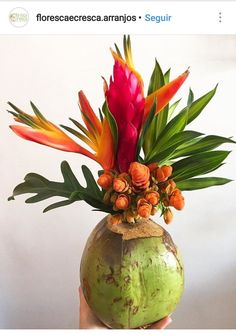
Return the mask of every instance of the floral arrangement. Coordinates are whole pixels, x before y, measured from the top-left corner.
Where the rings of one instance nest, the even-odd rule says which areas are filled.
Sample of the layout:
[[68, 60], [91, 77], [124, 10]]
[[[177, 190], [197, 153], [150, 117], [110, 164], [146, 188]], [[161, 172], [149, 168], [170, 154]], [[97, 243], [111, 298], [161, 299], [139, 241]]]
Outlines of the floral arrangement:
[[[113, 75], [108, 84], [105, 78], [103, 83], [105, 100], [97, 116], [93, 110], [83, 91], [79, 91], [79, 106], [85, 126], [75, 119], [69, 118], [75, 127], [64, 126], [58, 127], [46, 119], [35, 105], [31, 102], [34, 115], [29, 115], [10, 102], [11, 113], [19, 124], [9, 126], [15, 133], [25, 139], [39, 143], [60, 150], [82, 154], [96, 161], [102, 167], [97, 180], [86, 166], [82, 166], [82, 170], [87, 183], [86, 187], [81, 186], [67, 162], [62, 162], [61, 167], [63, 182], [51, 181], [35, 173], [30, 173], [26, 175], [24, 182], [16, 186], [9, 200], [13, 200], [16, 195], [28, 193], [35, 194], [25, 201], [30, 204], [56, 196], [64, 197], [64, 200], [51, 204], [43, 212], [62, 206], [68, 205], [77, 201], [84, 200], [96, 210], [103, 211], [110, 214], [110, 223], [117, 224], [122, 222], [135, 223], [141, 218], [148, 218], [158, 212], [162, 215], [167, 224], [171, 222], [173, 216], [171, 208], [181, 210], [184, 206], [184, 198], [181, 191], [194, 190], [227, 183], [229, 179], [204, 175], [214, 171], [220, 167], [228, 155], [229, 151], [215, 149], [225, 143], [235, 143], [232, 139], [214, 135], [206, 135], [186, 128], [203, 110], [213, 97], [216, 91], [217, 87], [195, 100], [192, 90], [190, 89], [186, 105], [182, 110], [176, 112], [180, 100], [170, 104], [171, 100], [189, 75], [189, 69], [174, 80], [170, 80], [170, 69], [164, 73], [156, 60], [145, 96], [143, 79], [134, 66], [132, 55], [130, 37], [125, 36], [123, 41], [124, 57], [115, 44], [115, 51], [111, 50], [114, 61]], [[66, 134], [64, 130], [70, 133], [86, 144], [91, 150], [86, 149]]]

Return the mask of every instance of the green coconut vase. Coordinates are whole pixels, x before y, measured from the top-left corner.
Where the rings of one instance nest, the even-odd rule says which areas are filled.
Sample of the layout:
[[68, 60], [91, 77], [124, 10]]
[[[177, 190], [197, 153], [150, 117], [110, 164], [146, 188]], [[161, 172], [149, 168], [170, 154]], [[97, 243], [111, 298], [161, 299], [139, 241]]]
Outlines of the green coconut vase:
[[100, 321], [110, 328], [134, 328], [146, 326], [163, 318], [173, 312], [180, 299], [183, 292], [184, 280], [183, 264], [179, 250], [173, 242], [169, 233], [151, 220], [141, 220], [133, 225], [125, 223], [114, 225], [110, 224], [106, 216], [95, 228], [88, 239], [81, 260], [80, 277], [83, 293], [88, 304]]

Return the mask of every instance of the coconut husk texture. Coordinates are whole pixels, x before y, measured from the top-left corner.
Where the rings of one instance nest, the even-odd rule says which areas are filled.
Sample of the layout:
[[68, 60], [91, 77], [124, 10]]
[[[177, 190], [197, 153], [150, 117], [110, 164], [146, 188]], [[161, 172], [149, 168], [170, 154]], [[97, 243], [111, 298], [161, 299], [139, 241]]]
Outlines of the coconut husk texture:
[[80, 279], [85, 298], [88, 304], [100, 321], [110, 328], [125, 329], [143, 327], [159, 320], [173, 312], [181, 297], [183, 290], [184, 282], [183, 263], [178, 249], [167, 231], [150, 219], [142, 220], [135, 224], [124, 223], [117, 225], [112, 225], [106, 216], [93, 230], [86, 244], [82, 257], [80, 271]]

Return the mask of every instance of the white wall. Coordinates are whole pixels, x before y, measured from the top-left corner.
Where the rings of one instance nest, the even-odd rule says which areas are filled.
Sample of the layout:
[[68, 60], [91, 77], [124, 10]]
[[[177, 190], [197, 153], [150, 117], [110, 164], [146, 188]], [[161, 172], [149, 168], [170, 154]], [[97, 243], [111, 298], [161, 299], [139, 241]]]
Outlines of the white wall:
[[[68, 117], [80, 118], [77, 106], [77, 91], [82, 88], [88, 96], [94, 108], [100, 107], [103, 99], [101, 74], [109, 79], [113, 62], [108, 49], [115, 42], [121, 44], [122, 36], [0, 36], [1, 49], [0, 60], [1, 159], [0, 260], [0, 328], [78, 328], [78, 302], [77, 289], [79, 285], [79, 266], [81, 254], [89, 233], [103, 215], [91, 211], [90, 207], [83, 203], [78, 203], [43, 214], [42, 210], [50, 201], [32, 205], [24, 205], [24, 196], [17, 198], [14, 203], [6, 201], [15, 185], [22, 181], [27, 172], [37, 172], [53, 180], [61, 180], [59, 165], [62, 160], [68, 160], [77, 176], [82, 181], [80, 166], [85, 163], [95, 172], [98, 166], [84, 157], [69, 153], [65, 153], [22, 140], [14, 135], [7, 126], [12, 123], [10, 115], [4, 111], [7, 109], [6, 101], [11, 101], [30, 113], [29, 100], [33, 100], [48, 118], [58, 124], [69, 124]], [[235, 312], [236, 306], [236, 259], [236, 229], [235, 182], [222, 187], [186, 193], [186, 208], [181, 212], [176, 213], [174, 223], [167, 228], [181, 249], [185, 261], [186, 281], [185, 295], [173, 316], [172, 328], [232, 328], [236, 326]], [[172, 67], [172, 77], [176, 76], [191, 65], [191, 75], [179, 94], [186, 102], [188, 89], [190, 85], [197, 97], [213, 88], [218, 81], [220, 85], [216, 96], [201, 116], [191, 125], [194, 129], [205, 133], [226, 136], [235, 135], [235, 119], [236, 36], [133, 36], [133, 45], [136, 65], [144, 77], [146, 85], [156, 57], [165, 69]], [[227, 146], [234, 150], [227, 160], [227, 164], [213, 174], [235, 179], [236, 163], [236, 149], [232, 146]]]

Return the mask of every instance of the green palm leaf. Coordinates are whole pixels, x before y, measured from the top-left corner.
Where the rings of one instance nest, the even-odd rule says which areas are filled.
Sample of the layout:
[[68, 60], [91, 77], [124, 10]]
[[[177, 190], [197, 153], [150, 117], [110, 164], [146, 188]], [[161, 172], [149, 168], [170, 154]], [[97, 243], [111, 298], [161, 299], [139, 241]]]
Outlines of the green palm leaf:
[[187, 158], [182, 159], [172, 165], [173, 169], [173, 173], [172, 175], [173, 179], [177, 182], [185, 180], [193, 177], [211, 172], [218, 168], [225, 159], [229, 155], [230, 151], [210, 151], [205, 153], [196, 154]]
[[207, 177], [203, 178], [197, 178], [189, 179], [177, 182], [177, 187], [183, 191], [189, 191], [201, 189], [210, 187], [214, 186], [218, 186], [223, 185], [232, 181], [232, 180], [226, 178], [214, 177]]

